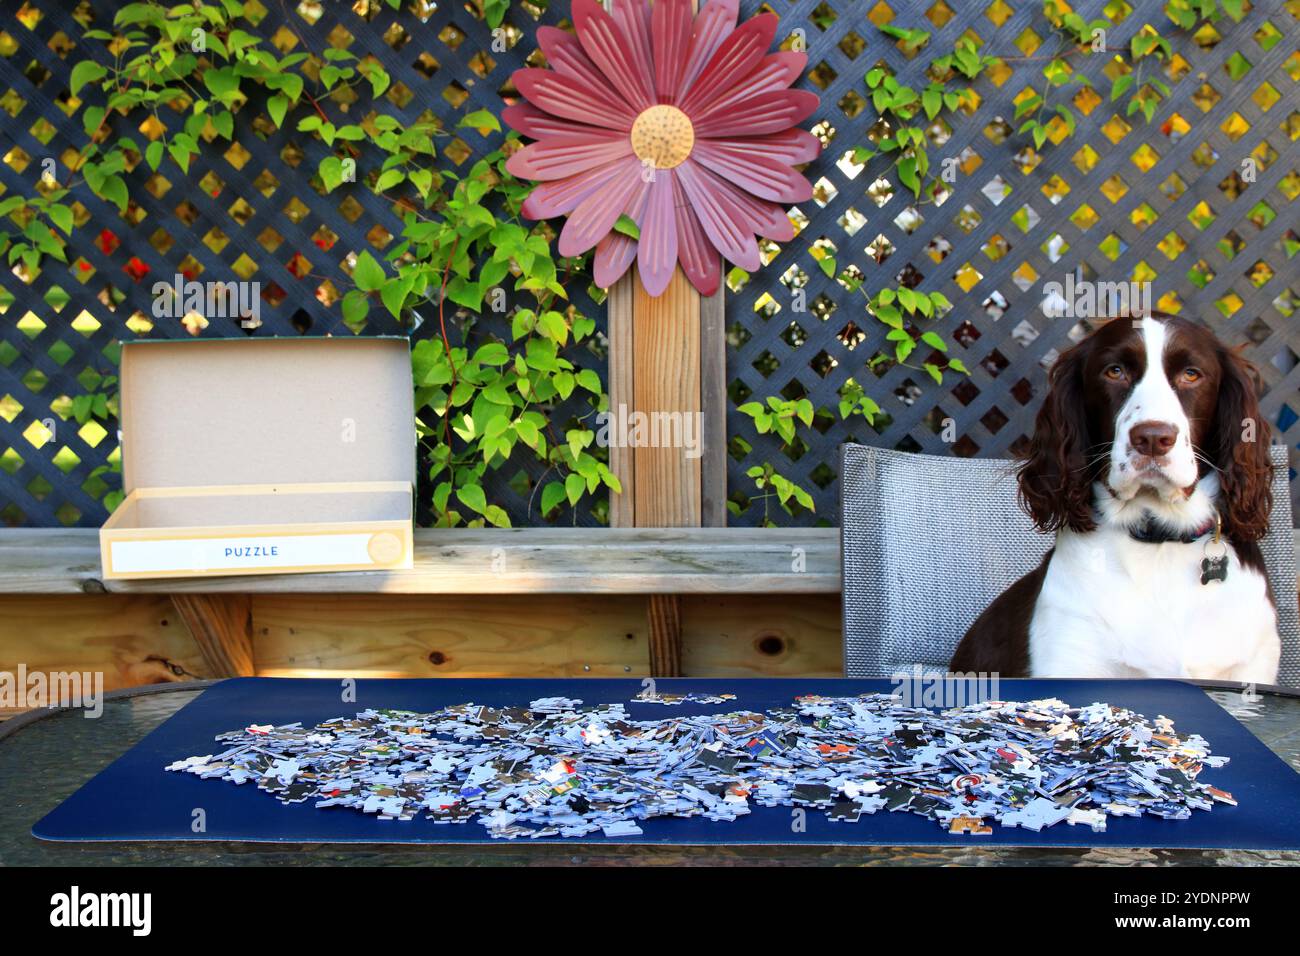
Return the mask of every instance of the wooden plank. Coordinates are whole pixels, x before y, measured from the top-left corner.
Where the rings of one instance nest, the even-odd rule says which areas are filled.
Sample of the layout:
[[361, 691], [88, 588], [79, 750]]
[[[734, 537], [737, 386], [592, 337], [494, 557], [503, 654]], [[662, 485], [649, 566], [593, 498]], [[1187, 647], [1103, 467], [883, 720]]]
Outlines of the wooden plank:
[[[840, 580], [838, 529], [634, 529], [417, 529], [415, 564], [412, 570], [103, 582], [100, 578], [98, 539], [95, 529], [0, 529], [0, 594], [167, 593], [366, 593], [450, 594], [599, 593], [838, 593]], [[791, 570], [793, 548], [805, 549], [807, 570], [797, 574]]]
[[[649, 416], [665, 413], [678, 423], [677, 438], [689, 427], [697, 437], [700, 414], [700, 296], [679, 268], [662, 296], [649, 297], [637, 283], [633, 311], [634, 359], [634, 409]], [[635, 491], [635, 521], [639, 527], [698, 527], [701, 522], [700, 458], [679, 447], [638, 447], [634, 449]]]
[[693, 677], [843, 677], [842, 611], [839, 597], [832, 595], [806, 595], [797, 597], [774, 595], [688, 595], [682, 597], [683, 671]]
[[727, 442], [726, 419], [728, 404], [726, 373], [725, 285], [721, 285], [716, 293], [700, 299], [700, 403], [702, 428], [701, 437], [701, 525], [708, 527], [724, 527], [727, 523], [726, 497], [727, 493]]
[[[618, 416], [622, 409], [631, 410], [635, 407], [633, 365], [634, 345], [633, 308], [637, 278], [633, 269], [611, 288], [607, 299], [608, 355], [608, 387], [611, 415]], [[632, 449], [620, 444], [613, 444], [609, 450], [609, 467], [621, 483], [621, 493], [610, 492], [610, 526], [616, 528], [635, 527], [636, 479]]]
[[[677, 441], [660, 447], [642, 445], [633, 449], [634, 524], [645, 527], [700, 527], [702, 520], [701, 450], [703, 446], [701, 403], [701, 322], [700, 295], [678, 268], [666, 290], [658, 298], [647, 295], [638, 283], [635, 287], [632, 313], [634, 410], [669, 424], [669, 429], [659, 429], [660, 441], [671, 435]], [[682, 660], [681, 610], [676, 594], [658, 594], [647, 599], [651, 675], [680, 677]], [[698, 441], [694, 455], [685, 442], [688, 435]]]
[[207, 664], [209, 673], [214, 677], [238, 677], [255, 675], [252, 644], [251, 599], [248, 594], [178, 594], [171, 595], [171, 601], [179, 615], [184, 621]]
[[[0, 671], [16, 673], [21, 663], [30, 672], [88, 672], [102, 674], [104, 691], [149, 684], [210, 678], [205, 660], [165, 596], [0, 596]], [[0, 716], [11, 716], [20, 709], [0, 709]]]
[[[487, 676], [646, 676], [651, 673], [646, 598], [636, 595], [307, 595], [255, 595], [252, 600], [254, 670], [263, 676], [374, 677]], [[0, 597], [0, 670], [14, 671], [20, 662], [35, 670], [104, 671], [106, 689], [215, 676], [166, 597], [108, 595], [93, 597]], [[693, 676], [829, 676], [841, 673], [840, 607], [836, 595], [698, 595], [679, 598], [682, 660], [675, 668]]]
[[683, 641], [681, 600], [679, 595], [650, 595], [646, 606], [648, 629], [650, 674], [656, 677], [682, 676]]
[[[484, 596], [350, 595], [319, 597], [307, 595], [257, 595], [253, 603], [256, 665], [259, 675], [332, 677], [649, 676], [645, 598], [633, 595], [597, 596], [520, 595], [497, 598]], [[688, 595], [680, 599], [684, 672], [692, 676], [842, 676], [842, 652], [839, 599], [833, 595], [784, 596]]]
[[334, 596], [260, 595], [254, 598], [255, 659], [259, 675], [267, 676], [364, 677], [525, 677], [640, 677], [648, 675], [644, 599], [637, 596], [577, 596], [542, 595], [499, 597], [477, 596], [464, 597], [397, 595]]

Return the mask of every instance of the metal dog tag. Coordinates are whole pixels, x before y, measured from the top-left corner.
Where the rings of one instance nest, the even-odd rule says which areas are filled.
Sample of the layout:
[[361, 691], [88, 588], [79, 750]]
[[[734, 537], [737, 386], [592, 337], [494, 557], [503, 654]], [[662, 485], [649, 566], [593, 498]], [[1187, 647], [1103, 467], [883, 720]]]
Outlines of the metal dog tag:
[[1226, 554], [1218, 557], [1206, 556], [1201, 563], [1201, 576], [1200, 581], [1202, 585], [1207, 585], [1213, 581], [1226, 582], [1228, 570], [1228, 559]]

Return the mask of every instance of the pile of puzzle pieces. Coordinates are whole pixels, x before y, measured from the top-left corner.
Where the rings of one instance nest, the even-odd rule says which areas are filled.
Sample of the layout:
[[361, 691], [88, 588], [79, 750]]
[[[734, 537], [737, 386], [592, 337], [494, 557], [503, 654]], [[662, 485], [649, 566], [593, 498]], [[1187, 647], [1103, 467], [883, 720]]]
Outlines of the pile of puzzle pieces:
[[[790, 708], [633, 720], [622, 703], [586, 706], [579, 699], [543, 698], [519, 707], [494, 708], [468, 703], [428, 713], [376, 709], [328, 720], [314, 727], [257, 725], [218, 736], [223, 752], [176, 761], [166, 768], [241, 784], [252, 782], [284, 802], [347, 808], [403, 821], [424, 813], [437, 823], [462, 824], [475, 819], [493, 838], [579, 837], [599, 831], [609, 838], [641, 834], [639, 822], [658, 817], [701, 817], [732, 822], [756, 805], [823, 810], [831, 821], [850, 823], [882, 810], [918, 813], [954, 834], [991, 834], [993, 823], [1037, 831], [1062, 822], [1104, 831], [1108, 817], [1146, 815], [1179, 820], [1218, 801], [1236, 805], [1230, 794], [1197, 780], [1203, 768], [1223, 766], [1229, 758], [1212, 755], [1203, 737], [1178, 735], [1171, 722], [1101, 703], [1074, 708], [1057, 699], [982, 703], [941, 711], [903, 706], [898, 697], [876, 694], [853, 697], [798, 696]], [[635, 703], [675, 703], [641, 696]], [[692, 699], [720, 703], [735, 697]]]

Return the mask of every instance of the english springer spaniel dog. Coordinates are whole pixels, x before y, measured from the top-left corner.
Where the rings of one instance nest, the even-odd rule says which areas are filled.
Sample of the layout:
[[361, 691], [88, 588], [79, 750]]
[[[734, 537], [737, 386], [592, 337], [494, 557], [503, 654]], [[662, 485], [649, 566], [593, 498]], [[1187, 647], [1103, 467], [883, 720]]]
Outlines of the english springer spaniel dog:
[[1040, 531], [1056, 533], [1055, 545], [1039, 566], [1004, 591], [969, 628], [950, 662], [953, 672], [997, 672], [1004, 676], [1200, 678], [1274, 684], [1281, 652], [1276, 615], [1258, 542], [1267, 529], [1272, 501], [1268, 426], [1257, 407], [1255, 370], [1204, 327], [1157, 312], [1148, 318], [1113, 318], [1061, 356], [1050, 372], [1050, 386], [1018, 477], [1020, 500]]

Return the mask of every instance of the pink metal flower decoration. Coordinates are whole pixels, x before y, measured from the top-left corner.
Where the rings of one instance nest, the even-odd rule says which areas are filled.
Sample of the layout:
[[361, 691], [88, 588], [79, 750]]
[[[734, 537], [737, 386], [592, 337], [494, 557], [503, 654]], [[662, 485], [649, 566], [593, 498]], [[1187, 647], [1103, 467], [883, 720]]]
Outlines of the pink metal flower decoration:
[[[756, 235], [780, 242], [793, 238], [794, 229], [782, 205], [810, 199], [813, 187], [792, 165], [813, 160], [821, 148], [816, 136], [794, 127], [817, 108], [816, 94], [788, 89], [806, 65], [806, 55], [794, 51], [769, 54], [779, 17], [765, 13], [737, 26], [738, 0], [710, 0], [696, 16], [689, 0], [614, 0], [608, 13], [594, 0], [573, 0], [575, 36], [550, 26], [538, 30], [538, 42], [552, 69], [520, 69], [513, 74], [514, 84], [527, 101], [506, 108], [503, 119], [515, 130], [537, 141], [511, 155], [506, 168], [517, 177], [542, 181], [523, 205], [523, 214], [532, 220], [567, 215], [559, 240], [559, 254], [571, 257], [595, 248], [594, 281], [607, 288], [636, 260], [644, 289], [657, 296], [668, 286], [677, 261], [699, 292], [712, 295], [720, 283], [720, 255], [749, 272], [761, 266]], [[639, 241], [613, 229], [622, 213], [638, 225]]]

